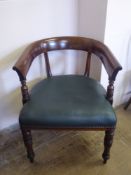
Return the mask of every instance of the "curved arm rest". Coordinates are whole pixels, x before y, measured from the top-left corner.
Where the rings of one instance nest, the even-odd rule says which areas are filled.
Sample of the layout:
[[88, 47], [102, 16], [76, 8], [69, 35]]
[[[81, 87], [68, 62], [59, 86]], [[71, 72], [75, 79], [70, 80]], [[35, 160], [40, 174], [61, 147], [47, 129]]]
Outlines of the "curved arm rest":
[[114, 81], [118, 72], [122, 69], [122, 67], [119, 63], [115, 57], [112, 53], [107, 46], [102, 43], [98, 41], [95, 44], [95, 46], [93, 50], [94, 50], [93, 52], [100, 58], [104, 66], [109, 78], [109, 80], [113, 80]]
[[17, 73], [19, 77], [20, 81], [25, 80], [26, 80], [26, 76], [28, 72], [33, 60], [37, 55], [41, 54], [40, 49], [39, 51], [39, 47], [36, 47], [36, 42], [31, 44], [25, 49], [25, 50], [16, 63], [13, 67], [13, 71], [14, 69]]
[[87, 52], [91, 52], [97, 55], [101, 60], [107, 72], [109, 79], [114, 81], [118, 72], [118, 71], [122, 69], [121, 65], [119, 63], [108, 48], [108, 47], [99, 41], [93, 39], [80, 37], [55, 37], [57, 38], [52, 38], [40, 40], [33, 43], [29, 45], [22, 55], [16, 63], [13, 68], [18, 74], [20, 79], [20, 81], [25, 80], [26, 80], [26, 76], [33, 60], [34, 58], [42, 53], [45, 53], [52, 50], [60, 50], [67, 49], [82, 50]]

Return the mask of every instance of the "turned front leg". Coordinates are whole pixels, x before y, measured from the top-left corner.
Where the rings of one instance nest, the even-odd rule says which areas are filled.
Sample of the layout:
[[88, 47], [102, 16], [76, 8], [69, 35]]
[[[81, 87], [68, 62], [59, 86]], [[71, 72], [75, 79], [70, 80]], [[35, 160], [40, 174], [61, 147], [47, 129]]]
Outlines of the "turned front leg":
[[34, 153], [32, 145], [32, 140], [31, 131], [27, 129], [21, 128], [22, 133], [25, 146], [27, 150], [27, 156], [32, 164], [33, 161], [34, 163]]
[[104, 151], [102, 155], [103, 159], [104, 159], [104, 163], [108, 162], [107, 161], [110, 157], [110, 151], [111, 145], [112, 147], [114, 133], [115, 129], [113, 128], [114, 129], [110, 129], [105, 131], [104, 146]]

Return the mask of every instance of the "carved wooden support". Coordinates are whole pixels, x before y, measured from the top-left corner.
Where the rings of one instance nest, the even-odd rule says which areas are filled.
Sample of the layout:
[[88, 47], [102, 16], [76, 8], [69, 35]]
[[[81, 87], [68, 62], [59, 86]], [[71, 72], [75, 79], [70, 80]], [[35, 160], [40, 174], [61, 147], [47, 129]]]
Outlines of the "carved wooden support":
[[28, 92], [28, 85], [27, 87], [26, 82], [27, 81], [23, 80], [21, 82], [22, 87], [21, 85], [22, 98], [22, 100], [23, 104], [30, 100], [30, 96]]
[[89, 77], [90, 72], [90, 68], [91, 58], [91, 52], [89, 51], [87, 55], [87, 59], [86, 64], [84, 75]]
[[26, 129], [21, 128], [22, 133], [25, 146], [27, 150], [27, 156], [29, 159], [32, 164], [34, 161], [34, 156], [35, 156], [32, 145], [32, 140], [31, 131]]
[[112, 105], [113, 104], [113, 100], [114, 86], [114, 81], [113, 80], [109, 80], [109, 84], [107, 88], [107, 91], [106, 98], [111, 104]]
[[112, 147], [114, 133], [115, 129], [113, 128], [114, 129], [110, 129], [106, 131], [105, 131], [104, 146], [104, 151], [102, 155], [102, 156], [104, 160], [104, 162], [105, 164], [110, 157], [110, 151], [111, 145]]
[[44, 53], [45, 61], [46, 69], [47, 77], [51, 77], [52, 75], [49, 61], [48, 53], [46, 52]]

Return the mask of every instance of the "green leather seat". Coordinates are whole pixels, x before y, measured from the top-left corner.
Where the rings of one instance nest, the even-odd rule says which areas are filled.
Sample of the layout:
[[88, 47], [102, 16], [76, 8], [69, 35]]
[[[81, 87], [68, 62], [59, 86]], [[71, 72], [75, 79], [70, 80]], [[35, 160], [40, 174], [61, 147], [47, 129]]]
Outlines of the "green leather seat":
[[111, 128], [115, 127], [116, 123], [116, 117], [110, 104], [105, 98], [106, 91], [97, 81], [90, 78], [78, 75], [63, 75], [61, 76], [55, 76], [43, 80], [36, 85], [34, 87], [31, 92], [31, 98], [23, 107], [21, 111], [19, 120], [22, 126], [30, 126], [50, 128], [73, 128], [71, 127], [78, 128], [107, 128]]

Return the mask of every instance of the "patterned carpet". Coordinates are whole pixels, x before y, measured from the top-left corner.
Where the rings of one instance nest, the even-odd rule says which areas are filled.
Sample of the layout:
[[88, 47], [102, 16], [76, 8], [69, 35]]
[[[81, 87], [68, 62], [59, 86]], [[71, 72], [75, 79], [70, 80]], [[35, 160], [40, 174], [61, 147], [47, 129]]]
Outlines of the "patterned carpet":
[[118, 121], [116, 133], [114, 138], [114, 142], [111, 151], [111, 158], [106, 165], [103, 165], [101, 155], [103, 151], [103, 144], [104, 132], [100, 131], [95, 132], [93, 131], [51, 131], [47, 130], [39, 131], [35, 131], [32, 133], [33, 137], [35, 154], [36, 154], [34, 164], [31, 164], [26, 157], [26, 154], [21, 135], [19, 128], [15, 126], [0, 133], [0, 175], [60, 175], [84, 175], [88, 174], [93, 175], [118, 175], [131, 175], [131, 134], [130, 130], [131, 126], [131, 109], [125, 112], [122, 108], [116, 111], [118, 117]]

